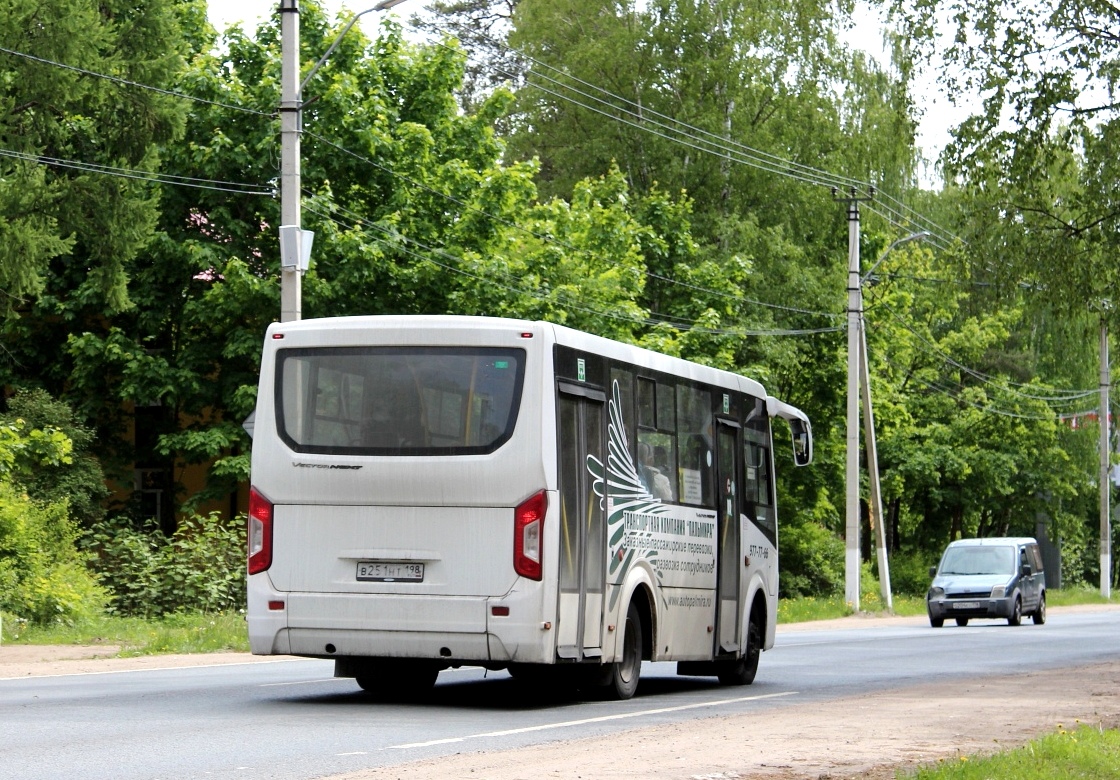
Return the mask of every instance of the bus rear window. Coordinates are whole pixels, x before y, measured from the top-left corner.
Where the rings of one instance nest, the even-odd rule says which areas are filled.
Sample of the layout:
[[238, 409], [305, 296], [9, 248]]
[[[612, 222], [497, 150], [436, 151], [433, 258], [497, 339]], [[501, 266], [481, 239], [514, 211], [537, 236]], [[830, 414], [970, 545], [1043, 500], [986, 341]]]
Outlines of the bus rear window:
[[511, 436], [518, 415], [524, 371], [524, 350], [514, 349], [470, 348], [336, 348], [279, 350], [276, 380], [276, 423], [281, 437], [294, 451], [308, 453], [370, 455], [452, 455], [483, 454], [494, 451]]

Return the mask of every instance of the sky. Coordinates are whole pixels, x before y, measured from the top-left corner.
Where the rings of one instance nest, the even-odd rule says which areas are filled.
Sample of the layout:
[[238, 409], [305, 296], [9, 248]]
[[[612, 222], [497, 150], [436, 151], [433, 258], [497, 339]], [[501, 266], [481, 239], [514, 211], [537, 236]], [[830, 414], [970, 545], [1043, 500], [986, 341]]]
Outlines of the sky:
[[[954, 106], [939, 91], [932, 78], [920, 78], [915, 85], [915, 103], [925, 110], [919, 123], [918, 143], [927, 162], [925, 169], [919, 171], [919, 178], [926, 187], [939, 179], [931, 165], [950, 139], [950, 128], [967, 118], [968, 107]], [[212, 24], [220, 31], [232, 23], [241, 22], [250, 30], [278, 4], [278, 0], [209, 0], [209, 16]], [[862, 5], [856, 15], [856, 25], [848, 41], [850, 45], [866, 51], [882, 61], [886, 58], [882, 41], [882, 21], [875, 12]], [[353, 3], [342, 0], [323, 0], [323, 7], [334, 16], [344, 7], [354, 11], [362, 11], [372, 6], [377, 0], [359, 0]], [[362, 17], [359, 23], [370, 37], [374, 37], [381, 14], [374, 12]], [[410, 15], [409, 2], [383, 13], [395, 15], [403, 21]], [[413, 0], [413, 5], [422, 6], [424, 0]]]

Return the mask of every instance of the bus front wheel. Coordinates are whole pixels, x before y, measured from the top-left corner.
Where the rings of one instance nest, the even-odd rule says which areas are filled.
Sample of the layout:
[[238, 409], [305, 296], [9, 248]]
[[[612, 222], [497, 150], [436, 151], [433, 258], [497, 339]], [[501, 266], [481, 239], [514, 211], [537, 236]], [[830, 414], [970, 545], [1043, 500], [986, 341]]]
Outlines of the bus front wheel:
[[762, 632], [761, 627], [753, 615], [748, 620], [748, 624], [746, 637], [747, 645], [741, 657], [721, 667], [718, 676], [720, 683], [726, 685], [750, 685], [754, 681], [757, 671], [762, 642]]
[[608, 694], [617, 700], [626, 700], [634, 696], [639, 683], [643, 642], [641, 621], [637, 606], [632, 601], [628, 608], [624, 629], [623, 642], [623, 655], [621, 660], [610, 665], [610, 669], [607, 690]]

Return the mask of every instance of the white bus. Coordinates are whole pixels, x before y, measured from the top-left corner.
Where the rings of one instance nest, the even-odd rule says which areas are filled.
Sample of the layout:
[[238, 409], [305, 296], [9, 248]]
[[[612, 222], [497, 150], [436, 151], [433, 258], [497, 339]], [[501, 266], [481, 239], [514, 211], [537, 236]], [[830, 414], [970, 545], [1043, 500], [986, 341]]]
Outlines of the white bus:
[[543, 322], [456, 316], [371, 316], [273, 323], [265, 338], [253, 435], [248, 564], [248, 624], [252, 652], [336, 659], [335, 676], [354, 677], [363, 689], [391, 696], [432, 686], [441, 669], [472, 664], [534, 679], [561, 677], [580, 686], [602, 685], [609, 695], [628, 699], [636, 690], [642, 660], [677, 662], [680, 674], [717, 676], [726, 684], [750, 684], [761, 652], [774, 643], [778, 586], [777, 532], [771, 417], [789, 420], [797, 464], [809, 463], [812, 445], [808, 418], [748, 378]]

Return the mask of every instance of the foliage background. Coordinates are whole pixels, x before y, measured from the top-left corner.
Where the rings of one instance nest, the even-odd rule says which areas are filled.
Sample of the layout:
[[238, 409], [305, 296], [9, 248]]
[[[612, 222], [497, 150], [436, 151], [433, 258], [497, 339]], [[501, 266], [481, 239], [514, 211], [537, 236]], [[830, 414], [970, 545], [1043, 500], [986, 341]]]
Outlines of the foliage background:
[[[1117, 235], [1116, 105], [1090, 101], [1115, 86], [1118, 58], [1108, 8], [1074, 0], [1041, 17], [985, 0], [974, 14], [957, 0], [921, 0], [892, 6], [892, 61], [882, 66], [843, 44], [854, 4], [798, 0], [571, 4], [569, 0], [436, 2], [419, 39], [386, 20], [373, 40], [354, 27], [308, 87], [303, 140], [304, 225], [316, 232], [314, 265], [304, 279], [304, 315], [459, 313], [546, 319], [753, 376], [814, 420], [816, 464], [802, 470], [778, 447], [783, 595], [831, 595], [841, 589], [844, 476], [846, 204], [848, 185], [881, 194], [863, 210], [860, 254], [877, 269], [866, 290], [866, 314], [889, 549], [900, 565], [895, 587], [919, 588], [922, 565], [955, 535], [1036, 534], [1040, 519], [1060, 546], [1067, 584], [1098, 578], [1095, 445], [1096, 333], [1111, 324]], [[15, 0], [0, 9], [0, 379], [6, 483], [8, 582], [46, 581], [88, 556], [123, 613], [233, 608], [241, 521], [226, 507], [248, 479], [250, 442], [240, 423], [254, 407], [261, 333], [277, 314], [279, 32], [276, 18], [217, 36], [200, 0], [145, 0], [139, 3]], [[984, 112], [958, 128], [936, 192], [918, 186], [912, 77], [940, 49], [959, 70], [959, 88], [984, 91]], [[136, 466], [167, 476], [165, 524], [152, 528], [127, 499]], [[309, 0], [301, 4], [301, 60], [307, 70], [344, 24]], [[188, 493], [182, 476], [189, 465], [206, 466], [206, 486]], [[1066, 32], [1057, 67], [1033, 56]], [[949, 19], [967, 32], [942, 47], [937, 19]], [[28, 595], [18, 609], [42, 617], [59, 610]], [[173, 566], [175, 555], [209, 570], [208, 583]], [[74, 603], [95, 604], [106, 596], [93, 582]], [[894, 241], [921, 229], [930, 237], [891, 250]], [[1020, 49], [988, 45], [1013, 32]], [[864, 508], [864, 560], [872, 560]], [[107, 500], [101, 478], [123, 490]]]

